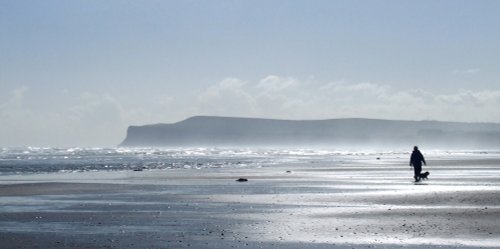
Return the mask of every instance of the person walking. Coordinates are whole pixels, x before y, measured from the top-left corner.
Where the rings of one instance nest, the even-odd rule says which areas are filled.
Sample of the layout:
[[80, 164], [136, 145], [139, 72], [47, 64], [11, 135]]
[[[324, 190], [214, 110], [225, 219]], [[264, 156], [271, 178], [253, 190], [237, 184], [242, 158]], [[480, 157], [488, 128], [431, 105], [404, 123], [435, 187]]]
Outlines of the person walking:
[[410, 160], [410, 166], [413, 166], [415, 182], [419, 182], [420, 180], [420, 176], [422, 169], [422, 162], [425, 166], [426, 164], [426, 162], [424, 157], [420, 151], [419, 152], [418, 146], [414, 146], [413, 152], [412, 152]]

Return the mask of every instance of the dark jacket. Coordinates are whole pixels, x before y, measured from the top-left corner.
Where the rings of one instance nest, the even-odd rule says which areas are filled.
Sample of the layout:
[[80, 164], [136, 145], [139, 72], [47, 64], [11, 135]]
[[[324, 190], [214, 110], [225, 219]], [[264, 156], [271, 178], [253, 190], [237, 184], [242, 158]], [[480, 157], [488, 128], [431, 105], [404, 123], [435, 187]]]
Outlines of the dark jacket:
[[419, 167], [422, 166], [422, 162], [423, 162], [425, 166], [426, 164], [424, 157], [419, 150], [414, 150], [411, 155], [410, 164], [410, 166], [415, 166]]

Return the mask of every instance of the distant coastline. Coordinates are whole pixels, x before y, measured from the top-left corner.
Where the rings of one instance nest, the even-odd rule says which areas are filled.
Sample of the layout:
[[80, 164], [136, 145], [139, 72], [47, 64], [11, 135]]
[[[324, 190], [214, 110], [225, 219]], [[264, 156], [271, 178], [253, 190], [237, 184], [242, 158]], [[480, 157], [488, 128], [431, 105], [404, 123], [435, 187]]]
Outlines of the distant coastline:
[[487, 148], [496, 149], [500, 148], [500, 124], [494, 123], [475, 123], [432, 121], [411, 121], [351, 118], [316, 120], [288, 120], [210, 116], [195, 116], [179, 122], [168, 124], [156, 124], [140, 126], [129, 126], [125, 140], [119, 146], [131, 147], [142, 146], [176, 147], [191, 146], [339, 146], [372, 147], [405, 146], [417, 144], [435, 148], [472, 149], [482, 149]]

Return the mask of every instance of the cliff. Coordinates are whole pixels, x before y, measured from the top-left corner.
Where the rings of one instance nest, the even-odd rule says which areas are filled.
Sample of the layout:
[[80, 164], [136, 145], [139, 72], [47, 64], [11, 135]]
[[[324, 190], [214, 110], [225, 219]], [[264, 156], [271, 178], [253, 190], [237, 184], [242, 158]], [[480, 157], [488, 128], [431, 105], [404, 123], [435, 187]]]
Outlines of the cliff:
[[195, 146], [359, 146], [363, 147], [384, 146], [409, 146], [417, 144], [443, 148], [500, 148], [500, 124], [490, 123], [472, 123], [425, 121], [408, 121], [365, 119], [296, 120], [284, 120], [203, 116], [196, 116], [177, 123], [136, 126], [130, 126], [127, 131], [127, 137], [119, 146], [151, 146], [172, 147]]

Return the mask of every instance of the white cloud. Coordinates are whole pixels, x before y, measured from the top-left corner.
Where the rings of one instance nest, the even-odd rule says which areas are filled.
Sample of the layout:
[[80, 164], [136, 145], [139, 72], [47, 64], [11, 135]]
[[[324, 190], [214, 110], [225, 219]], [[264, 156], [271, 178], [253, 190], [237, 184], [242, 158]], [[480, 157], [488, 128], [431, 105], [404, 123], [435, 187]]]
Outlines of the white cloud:
[[198, 97], [197, 107], [200, 114], [215, 115], [225, 115], [236, 116], [244, 114], [249, 115], [255, 114], [255, 98], [246, 88], [246, 82], [233, 78], [227, 78], [217, 84], [210, 87], [203, 92]]
[[73, 103], [67, 103], [61, 107], [56, 93], [51, 97], [53, 102], [59, 108], [42, 109], [34, 104], [29, 105], [25, 100], [37, 94], [24, 87], [13, 89], [9, 98], [4, 103], [0, 103], [0, 137], [1, 145], [17, 146], [28, 145], [55, 145], [60, 146], [83, 145], [113, 145], [123, 138], [125, 129], [122, 116], [123, 110], [119, 102], [110, 95], [104, 94], [82, 93], [79, 97], [75, 97]]
[[465, 70], [465, 73], [472, 74], [479, 73], [480, 71], [480, 69], [476, 68], [472, 68], [474, 69], [469, 69]]
[[21, 86], [10, 91], [8, 99], [4, 102], [0, 104], [0, 140], [3, 145], [9, 145], [13, 146], [24, 145], [29, 145], [34, 141], [39, 141], [47, 137], [45, 128], [49, 126], [49, 124], [56, 124], [61, 121], [58, 115], [54, 115], [53, 113], [42, 113], [31, 110], [25, 103], [26, 96], [31, 93], [28, 87]]
[[37, 105], [45, 96], [37, 96], [37, 92], [21, 86], [9, 92], [8, 98], [0, 101], [0, 145], [89, 145], [112, 146], [118, 144], [124, 138], [127, 126], [166, 122], [176, 122], [193, 115], [207, 115], [257, 117], [288, 119], [322, 119], [348, 117], [360, 117], [390, 119], [421, 120], [425, 119], [476, 122], [500, 122], [500, 113], [497, 109], [500, 104], [500, 90], [490, 90], [474, 91], [465, 89], [444, 93], [431, 92], [424, 89], [395, 89], [387, 85], [370, 82], [351, 82], [347, 81], [319, 82], [309, 79], [304, 81], [295, 78], [271, 75], [252, 82], [236, 78], [226, 78], [197, 93], [187, 93], [179, 94], [174, 98], [164, 91], [141, 97], [91, 92], [77, 93], [70, 90], [64, 91], [54, 91], [50, 100], [41, 107]]
[[154, 100], [155, 104], [162, 106], [170, 106], [175, 100], [175, 98], [168, 95], [163, 94], [159, 94], [161, 95], [155, 96], [153, 98], [153, 102]]
[[262, 90], [264, 94], [265, 93], [278, 93], [283, 91], [289, 89], [295, 85], [297, 85], [297, 81], [293, 78], [289, 77], [281, 77], [273, 75], [270, 75], [260, 80], [257, 85], [256, 88]]
[[454, 69], [453, 74], [476, 74], [480, 72], [481, 70], [478, 68], [468, 68], [470, 69], [455, 70]]
[[29, 88], [25, 86], [21, 86], [21, 87], [16, 88], [9, 92], [9, 98], [6, 102], [2, 103], [0, 103], [0, 109], [5, 110], [17, 108], [21, 108], [22, 107], [22, 103], [25, 95], [29, 90]]
[[80, 95], [79, 99], [78, 104], [68, 108], [73, 117], [79, 120], [81, 124], [86, 125], [98, 124], [101, 126], [111, 126], [119, 122], [122, 118], [123, 113], [123, 109], [120, 103], [112, 96], [108, 94], [96, 94], [85, 92]]
[[246, 116], [254, 116], [271, 118], [300, 119], [320, 119], [342, 117], [362, 117], [375, 118], [420, 120], [425, 119], [459, 121], [500, 122], [500, 115], [495, 111], [500, 101], [500, 91], [480, 91], [462, 90], [452, 93], [435, 93], [420, 89], [414, 89], [396, 90], [386, 85], [369, 82], [363, 82], [351, 83], [347, 81], [339, 81], [322, 84], [311, 82], [303, 82], [295, 78], [270, 75], [253, 84], [237, 79], [227, 79], [207, 89], [201, 95], [199, 105], [204, 106], [203, 113], [207, 115]]

